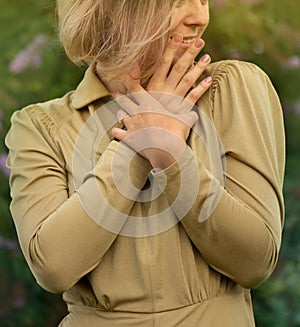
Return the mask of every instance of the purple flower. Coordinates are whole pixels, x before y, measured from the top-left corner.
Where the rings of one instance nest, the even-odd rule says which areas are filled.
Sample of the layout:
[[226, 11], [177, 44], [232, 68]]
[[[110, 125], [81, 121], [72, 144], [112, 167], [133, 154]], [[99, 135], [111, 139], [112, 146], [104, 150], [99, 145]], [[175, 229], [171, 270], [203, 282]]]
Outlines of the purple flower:
[[19, 251], [19, 246], [17, 242], [10, 240], [7, 239], [0, 235], [0, 248], [4, 248], [8, 250], [15, 251]]
[[1, 154], [0, 155], [0, 169], [8, 179], [10, 175], [10, 170], [7, 168], [6, 163], [7, 158], [7, 154], [3, 153]]
[[234, 48], [233, 50], [232, 48], [229, 54], [229, 57], [232, 59], [242, 60], [243, 59], [243, 55], [242, 54], [238, 49]]
[[293, 55], [295, 56], [290, 57], [284, 64], [285, 67], [293, 69], [299, 69], [300, 67], [300, 57], [296, 55]]
[[47, 38], [42, 34], [37, 36], [22, 50], [21, 50], [11, 62], [9, 66], [10, 71], [14, 74], [20, 73], [28, 68], [39, 69], [42, 65], [42, 58], [41, 54], [44, 49], [47, 48], [48, 44]]

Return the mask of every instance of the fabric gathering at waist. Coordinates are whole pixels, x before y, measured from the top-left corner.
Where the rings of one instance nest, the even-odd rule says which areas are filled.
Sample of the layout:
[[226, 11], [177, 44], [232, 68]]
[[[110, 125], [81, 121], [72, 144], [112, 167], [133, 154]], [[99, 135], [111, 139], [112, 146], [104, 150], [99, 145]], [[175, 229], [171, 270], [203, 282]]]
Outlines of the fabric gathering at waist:
[[[154, 312], [139, 312], [125, 311], [105, 310], [103, 308], [86, 306], [81, 304], [69, 304], [68, 307], [70, 313], [62, 322], [58, 327], [66, 327], [70, 326], [75, 327], [84, 326], [95, 327], [93, 326], [110, 327], [119, 326], [123, 327], [128, 326], [153, 327], [164, 326], [171, 327], [176, 326], [191, 327], [202, 326], [200, 321], [212, 321], [211, 326], [217, 327], [222, 326], [240, 327], [239, 323], [244, 322], [243, 326], [247, 327], [254, 326], [253, 321], [253, 317], [249, 315], [247, 299], [249, 291], [241, 289], [238, 291], [230, 292], [223, 294], [201, 301], [184, 306], [167, 310]], [[248, 317], [249, 324], [245, 324], [245, 316]]]

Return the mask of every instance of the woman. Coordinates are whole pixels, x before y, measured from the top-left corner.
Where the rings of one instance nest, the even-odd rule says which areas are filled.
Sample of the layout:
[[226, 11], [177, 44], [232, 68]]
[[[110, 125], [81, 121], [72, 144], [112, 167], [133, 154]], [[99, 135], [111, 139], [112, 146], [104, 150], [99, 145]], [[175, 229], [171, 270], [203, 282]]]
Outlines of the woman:
[[279, 254], [284, 213], [282, 190], [285, 157], [282, 114], [279, 100], [267, 76], [253, 64], [234, 61], [211, 63], [208, 54], [194, 61], [204, 46], [201, 38], [209, 21], [208, 1], [145, 0], [141, 1], [121, 0], [58, 0], [58, 7], [61, 38], [67, 53], [74, 62], [88, 62], [89, 67], [80, 85], [62, 98], [28, 106], [13, 115], [11, 128], [5, 140], [9, 149], [8, 165], [11, 170], [12, 213], [24, 255], [38, 283], [48, 291], [62, 293], [70, 311], [59, 326], [184, 326], [245, 327], [255, 326], [249, 290], [264, 281], [274, 270]]

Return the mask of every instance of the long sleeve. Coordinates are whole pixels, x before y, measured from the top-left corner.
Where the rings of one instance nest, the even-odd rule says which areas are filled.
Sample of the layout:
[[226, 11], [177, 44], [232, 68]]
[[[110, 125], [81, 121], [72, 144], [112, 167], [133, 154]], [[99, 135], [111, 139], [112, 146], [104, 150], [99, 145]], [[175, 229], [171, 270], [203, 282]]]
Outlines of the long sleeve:
[[[285, 160], [285, 140], [281, 106], [276, 93], [267, 76], [258, 68], [251, 64], [230, 61], [221, 63], [216, 69], [212, 88], [209, 95], [209, 104], [213, 122], [224, 152], [220, 152], [220, 158], [224, 153], [224, 182], [214, 173], [208, 163], [209, 151], [195, 135], [191, 137], [190, 145], [178, 163], [153, 176], [158, 186], [165, 177], [168, 182], [163, 190], [190, 238], [208, 264], [215, 269], [246, 288], [255, 287], [269, 276], [275, 267], [279, 254], [284, 216], [284, 208], [282, 192]], [[201, 220], [201, 210], [209, 200], [211, 211], [209, 217]], [[194, 197], [189, 209], [185, 204], [189, 201], [192, 193]], [[182, 175], [189, 176], [189, 181], [183, 180]], [[189, 211], [184, 213], [181, 208], [185, 206]]]
[[[148, 177], [148, 172], [145, 168], [145, 159], [136, 154], [132, 161], [134, 155], [130, 149], [115, 141], [111, 141], [97, 162], [93, 171], [87, 172], [84, 182], [75, 193], [69, 195], [66, 167], [65, 159], [55, 141], [55, 127], [38, 106], [32, 106], [15, 113], [12, 118], [12, 126], [6, 138], [6, 143], [9, 149], [8, 165], [11, 170], [11, 177], [10, 181], [12, 201], [11, 210], [23, 253], [31, 269], [39, 284], [46, 289], [53, 292], [62, 292], [68, 289], [100, 263], [103, 257], [114, 241], [118, 232], [125, 222], [124, 216], [129, 215], [133, 205], [135, 197], [143, 186]], [[129, 161], [135, 174], [131, 177], [136, 188], [130, 199], [125, 197], [117, 191], [112, 192], [114, 185], [111, 172], [112, 159], [121, 171], [126, 169]], [[97, 207], [104, 220], [117, 222], [112, 230], [105, 229], [99, 221], [90, 216], [86, 205], [85, 197], [91, 195], [93, 190], [91, 180], [95, 180], [102, 195], [97, 198]], [[112, 203], [117, 203], [117, 208], [113, 209]]]

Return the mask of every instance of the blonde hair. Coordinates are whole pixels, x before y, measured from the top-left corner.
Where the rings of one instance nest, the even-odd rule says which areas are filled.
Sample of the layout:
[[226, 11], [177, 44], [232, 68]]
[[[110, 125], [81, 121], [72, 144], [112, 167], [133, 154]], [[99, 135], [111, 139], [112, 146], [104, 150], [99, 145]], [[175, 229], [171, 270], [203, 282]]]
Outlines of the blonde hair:
[[178, 0], [57, 0], [60, 39], [69, 58], [76, 64], [90, 64], [95, 61], [99, 61], [102, 65], [101, 75], [109, 81], [124, 73], [128, 73], [135, 63], [139, 63], [142, 75], [142, 80], [147, 80], [153, 73], [164, 51], [169, 33], [171, 13]]

